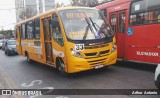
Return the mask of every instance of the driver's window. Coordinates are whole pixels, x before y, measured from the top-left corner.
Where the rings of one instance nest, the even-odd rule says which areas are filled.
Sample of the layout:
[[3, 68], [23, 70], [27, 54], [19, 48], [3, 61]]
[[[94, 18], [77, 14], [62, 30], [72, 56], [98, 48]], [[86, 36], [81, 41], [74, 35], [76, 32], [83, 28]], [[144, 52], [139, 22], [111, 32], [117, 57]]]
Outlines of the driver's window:
[[60, 26], [58, 19], [58, 16], [55, 14], [53, 14], [52, 17], [52, 28], [53, 38], [56, 42], [62, 46], [64, 45], [63, 38], [62, 39], [62, 34]]

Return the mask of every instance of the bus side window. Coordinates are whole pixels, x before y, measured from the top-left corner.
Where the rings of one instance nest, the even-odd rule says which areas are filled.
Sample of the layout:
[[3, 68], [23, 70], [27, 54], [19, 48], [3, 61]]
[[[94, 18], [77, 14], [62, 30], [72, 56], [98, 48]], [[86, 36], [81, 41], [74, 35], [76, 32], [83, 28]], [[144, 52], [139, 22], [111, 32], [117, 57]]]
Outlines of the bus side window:
[[31, 21], [27, 23], [27, 39], [33, 39], [33, 34], [34, 27], [33, 23], [34, 25], [33, 21]]
[[122, 33], [125, 32], [125, 20], [126, 16], [125, 18], [125, 12], [121, 12], [120, 14], [119, 12], [119, 20], [118, 31]]
[[26, 39], [26, 24], [22, 24], [21, 27], [21, 39]]
[[40, 39], [40, 20], [38, 19], [36, 19], [34, 25], [34, 32], [35, 30], [34, 35], [35, 40], [36, 39]]
[[116, 14], [112, 14], [110, 19], [112, 19], [110, 21], [113, 32], [116, 32], [116, 27], [117, 23]]
[[160, 15], [158, 15], [158, 22], [160, 22]]
[[62, 34], [60, 26], [58, 19], [58, 16], [55, 14], [53, 14], [52, 17], [52, 34], [53, 32], [52, 36], [53, 34], [53, 39], [59, 44], [62, 46], [64, 46], [63, 37], [62, 39]]
[[160, 23], [160, 11], [158, 10], [156, 11], [158, 23]]

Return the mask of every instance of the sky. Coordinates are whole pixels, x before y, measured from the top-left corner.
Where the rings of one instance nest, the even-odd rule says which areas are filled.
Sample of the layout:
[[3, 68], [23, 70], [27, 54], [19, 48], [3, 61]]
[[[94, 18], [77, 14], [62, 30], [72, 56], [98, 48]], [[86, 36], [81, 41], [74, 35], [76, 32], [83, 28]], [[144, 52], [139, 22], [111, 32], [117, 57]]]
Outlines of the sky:
[[2, 30], [2, 25], [4, 30], [8, 30], [12, 29], [13, 30], [14, 29], [14, 25], [16, 22], [15, 10], [14, 7], [15, 9], [15, 4], [14, 0], [1, 0], [0, 5], [0, 30]]
[[72, 0], [55, 0], [55, 2], [57, 2], [61, 4], [62, 2], [66, 5], [70, 4], [70, 1]]
[[[0, 5], [0, 29], [1, 31], [3, 27], [4, 30], [11, 30], [9, 29], [13, 30], [14, 28], [14, 24], [15, 26], [16, 21], [15, 8], [14, 10], [15, 6], [15, 0], [1, 0]], [[57, 2], [61, 4], [62, 2], [66, 5], [69, 4], [70, 0], [54, 0]]]

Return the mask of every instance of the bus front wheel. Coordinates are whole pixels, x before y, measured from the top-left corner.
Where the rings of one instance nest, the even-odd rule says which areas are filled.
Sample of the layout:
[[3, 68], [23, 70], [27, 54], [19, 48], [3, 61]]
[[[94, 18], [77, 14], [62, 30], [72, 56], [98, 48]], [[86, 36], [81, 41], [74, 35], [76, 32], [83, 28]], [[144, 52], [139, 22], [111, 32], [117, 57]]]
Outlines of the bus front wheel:
[[63, 76], [68, 76], [68, 75], [65, 70], [65, 65], [63, 61], [64, 60], [62, 60], [58, 58], [56, 61], [56, 64], [58, 72]]

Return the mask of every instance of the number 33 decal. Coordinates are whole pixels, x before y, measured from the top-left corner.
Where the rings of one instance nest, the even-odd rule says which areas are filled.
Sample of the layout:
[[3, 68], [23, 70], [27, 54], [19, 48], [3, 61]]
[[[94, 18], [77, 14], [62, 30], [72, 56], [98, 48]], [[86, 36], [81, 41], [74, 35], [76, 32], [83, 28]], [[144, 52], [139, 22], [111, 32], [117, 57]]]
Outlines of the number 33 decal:
[[75, 50], [84, 50], [84, 44], [76, 44], [75, 46]]

